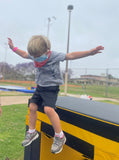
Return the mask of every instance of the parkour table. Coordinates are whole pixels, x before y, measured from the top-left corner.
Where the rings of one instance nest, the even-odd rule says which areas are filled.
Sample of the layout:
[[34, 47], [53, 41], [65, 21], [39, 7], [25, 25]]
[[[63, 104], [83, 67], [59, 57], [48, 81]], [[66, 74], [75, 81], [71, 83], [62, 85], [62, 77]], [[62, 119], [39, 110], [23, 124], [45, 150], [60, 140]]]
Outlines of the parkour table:
[[[119, 105], [115, 105], [99, 102], [87, 100], [71, 97], [66, 96], [58, 97], [56, 105], [57, 106], [56, 110], [60, 117], [61, 121], [61, 125], [64, 132], [67, 138], [67, 141], [63, 148], [62, 152], [56, 155], [55, 155], [50, 152], [51, 144], [52, 146], [54, 132], [50, 122], [43, 110], [41, 108], [38, 112], [36, 128], [39, 134], [39, 138], [33, 142], [30, 146], [25, 147], [24, 160], [54, 160], [52, 159], [59, 160], [81, 160], [85, 159], [98, 160], [119, 160]], [[26, 116], [26, 130], [28, 129], [29, 121], [29, 110]]]

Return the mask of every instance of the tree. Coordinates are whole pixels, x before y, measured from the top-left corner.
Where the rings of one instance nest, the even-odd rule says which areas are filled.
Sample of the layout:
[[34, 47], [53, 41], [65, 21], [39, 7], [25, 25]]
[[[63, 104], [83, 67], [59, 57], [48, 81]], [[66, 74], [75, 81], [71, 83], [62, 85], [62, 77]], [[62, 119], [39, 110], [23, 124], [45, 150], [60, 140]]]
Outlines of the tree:
[[[68, 79], [69, 81], [71, 77], [73, 73], [73, 72], [69, 67], [68, 72]], [[65, 70], [62, 71], [63, 79], [65, 79]]]
[[16, 66], [11, 65], [7, 63], [1, 62], [0, 65], [0, 75], [3, 75], [4, 79], [20, 80], [32, 80], [34, 81], [35, 74], [34, 69], [34, 64], [32, 62], [26, 63], [17, 64]]

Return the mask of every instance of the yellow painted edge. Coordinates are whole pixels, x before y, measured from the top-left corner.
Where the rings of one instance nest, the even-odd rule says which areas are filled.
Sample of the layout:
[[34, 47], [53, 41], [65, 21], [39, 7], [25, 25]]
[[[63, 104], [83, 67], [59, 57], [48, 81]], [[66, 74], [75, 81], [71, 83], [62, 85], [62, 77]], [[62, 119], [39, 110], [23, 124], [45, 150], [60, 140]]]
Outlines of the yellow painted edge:
[[26, 115], [26, 125], [30, 126], [29, 125], [29, 115]]

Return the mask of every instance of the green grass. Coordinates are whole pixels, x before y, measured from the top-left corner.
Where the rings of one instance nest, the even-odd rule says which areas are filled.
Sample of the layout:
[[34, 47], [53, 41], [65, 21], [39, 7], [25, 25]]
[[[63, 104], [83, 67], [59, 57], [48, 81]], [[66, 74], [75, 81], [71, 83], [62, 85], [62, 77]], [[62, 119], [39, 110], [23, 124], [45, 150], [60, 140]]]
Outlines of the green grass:
[[[86, 85], [84, 90], [81, 85], [78, 85], [74, 87], [70, 86], [68, 86], [68, 93], [73, 94], [80, 95], [84, 94], [91, 95], [92, 97], [107, 97], [117, 99], [119, 100], [119, 85], [118, 87], [114, 86], [109, 86], [108, 89], [108, 95], [106, 96], [105, 91], [106, 90], [105, 86], [101, 85]], [[64, 86], [60, 86], [60, 91], [63, 92], [64, 92]]]
[[23, 141], [25, 133], [25, 122], [27, 111], [27, 104], [24, 105], [22, 104], [18, 105], [14, 105], [4, 106], [2, 108], [2, 116], [0, 118], [0, 160], [5, 160], [7, 156], [10, 160], [23, 160], [23, 157], [24, 149], [21, 145], [22, 140]]
[[31, 93], [26, 93], [13, 91], [1, 91], [1, 96], [31, 96], [33, 94]]
[[118, 105], [119, 105], [119, 102], [116, 102], [108, 100], [100, 100], [98, 101], [111, 104]]

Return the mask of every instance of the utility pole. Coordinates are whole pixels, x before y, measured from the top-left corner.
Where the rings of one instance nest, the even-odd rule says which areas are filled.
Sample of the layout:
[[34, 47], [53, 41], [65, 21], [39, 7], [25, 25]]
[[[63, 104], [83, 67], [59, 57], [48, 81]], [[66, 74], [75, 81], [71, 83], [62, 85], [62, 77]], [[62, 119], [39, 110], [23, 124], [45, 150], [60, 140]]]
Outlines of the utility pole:
[[[69, 13], [69, 17], [68, 28], [68, 33], [67, 46], [67, 53], [69, 53], [69, 44], [70, 34], [70, 30], [71, 16], [71, 12], [73, 9], [73, 5], [68, 5], [67, 10], [68, 8]], [[66, 64], [65, 75], [65, 92], [64, 90], [66, 96], [67, 94], [67, 89], [68, 75], [68, 60], [66, 60]]]

